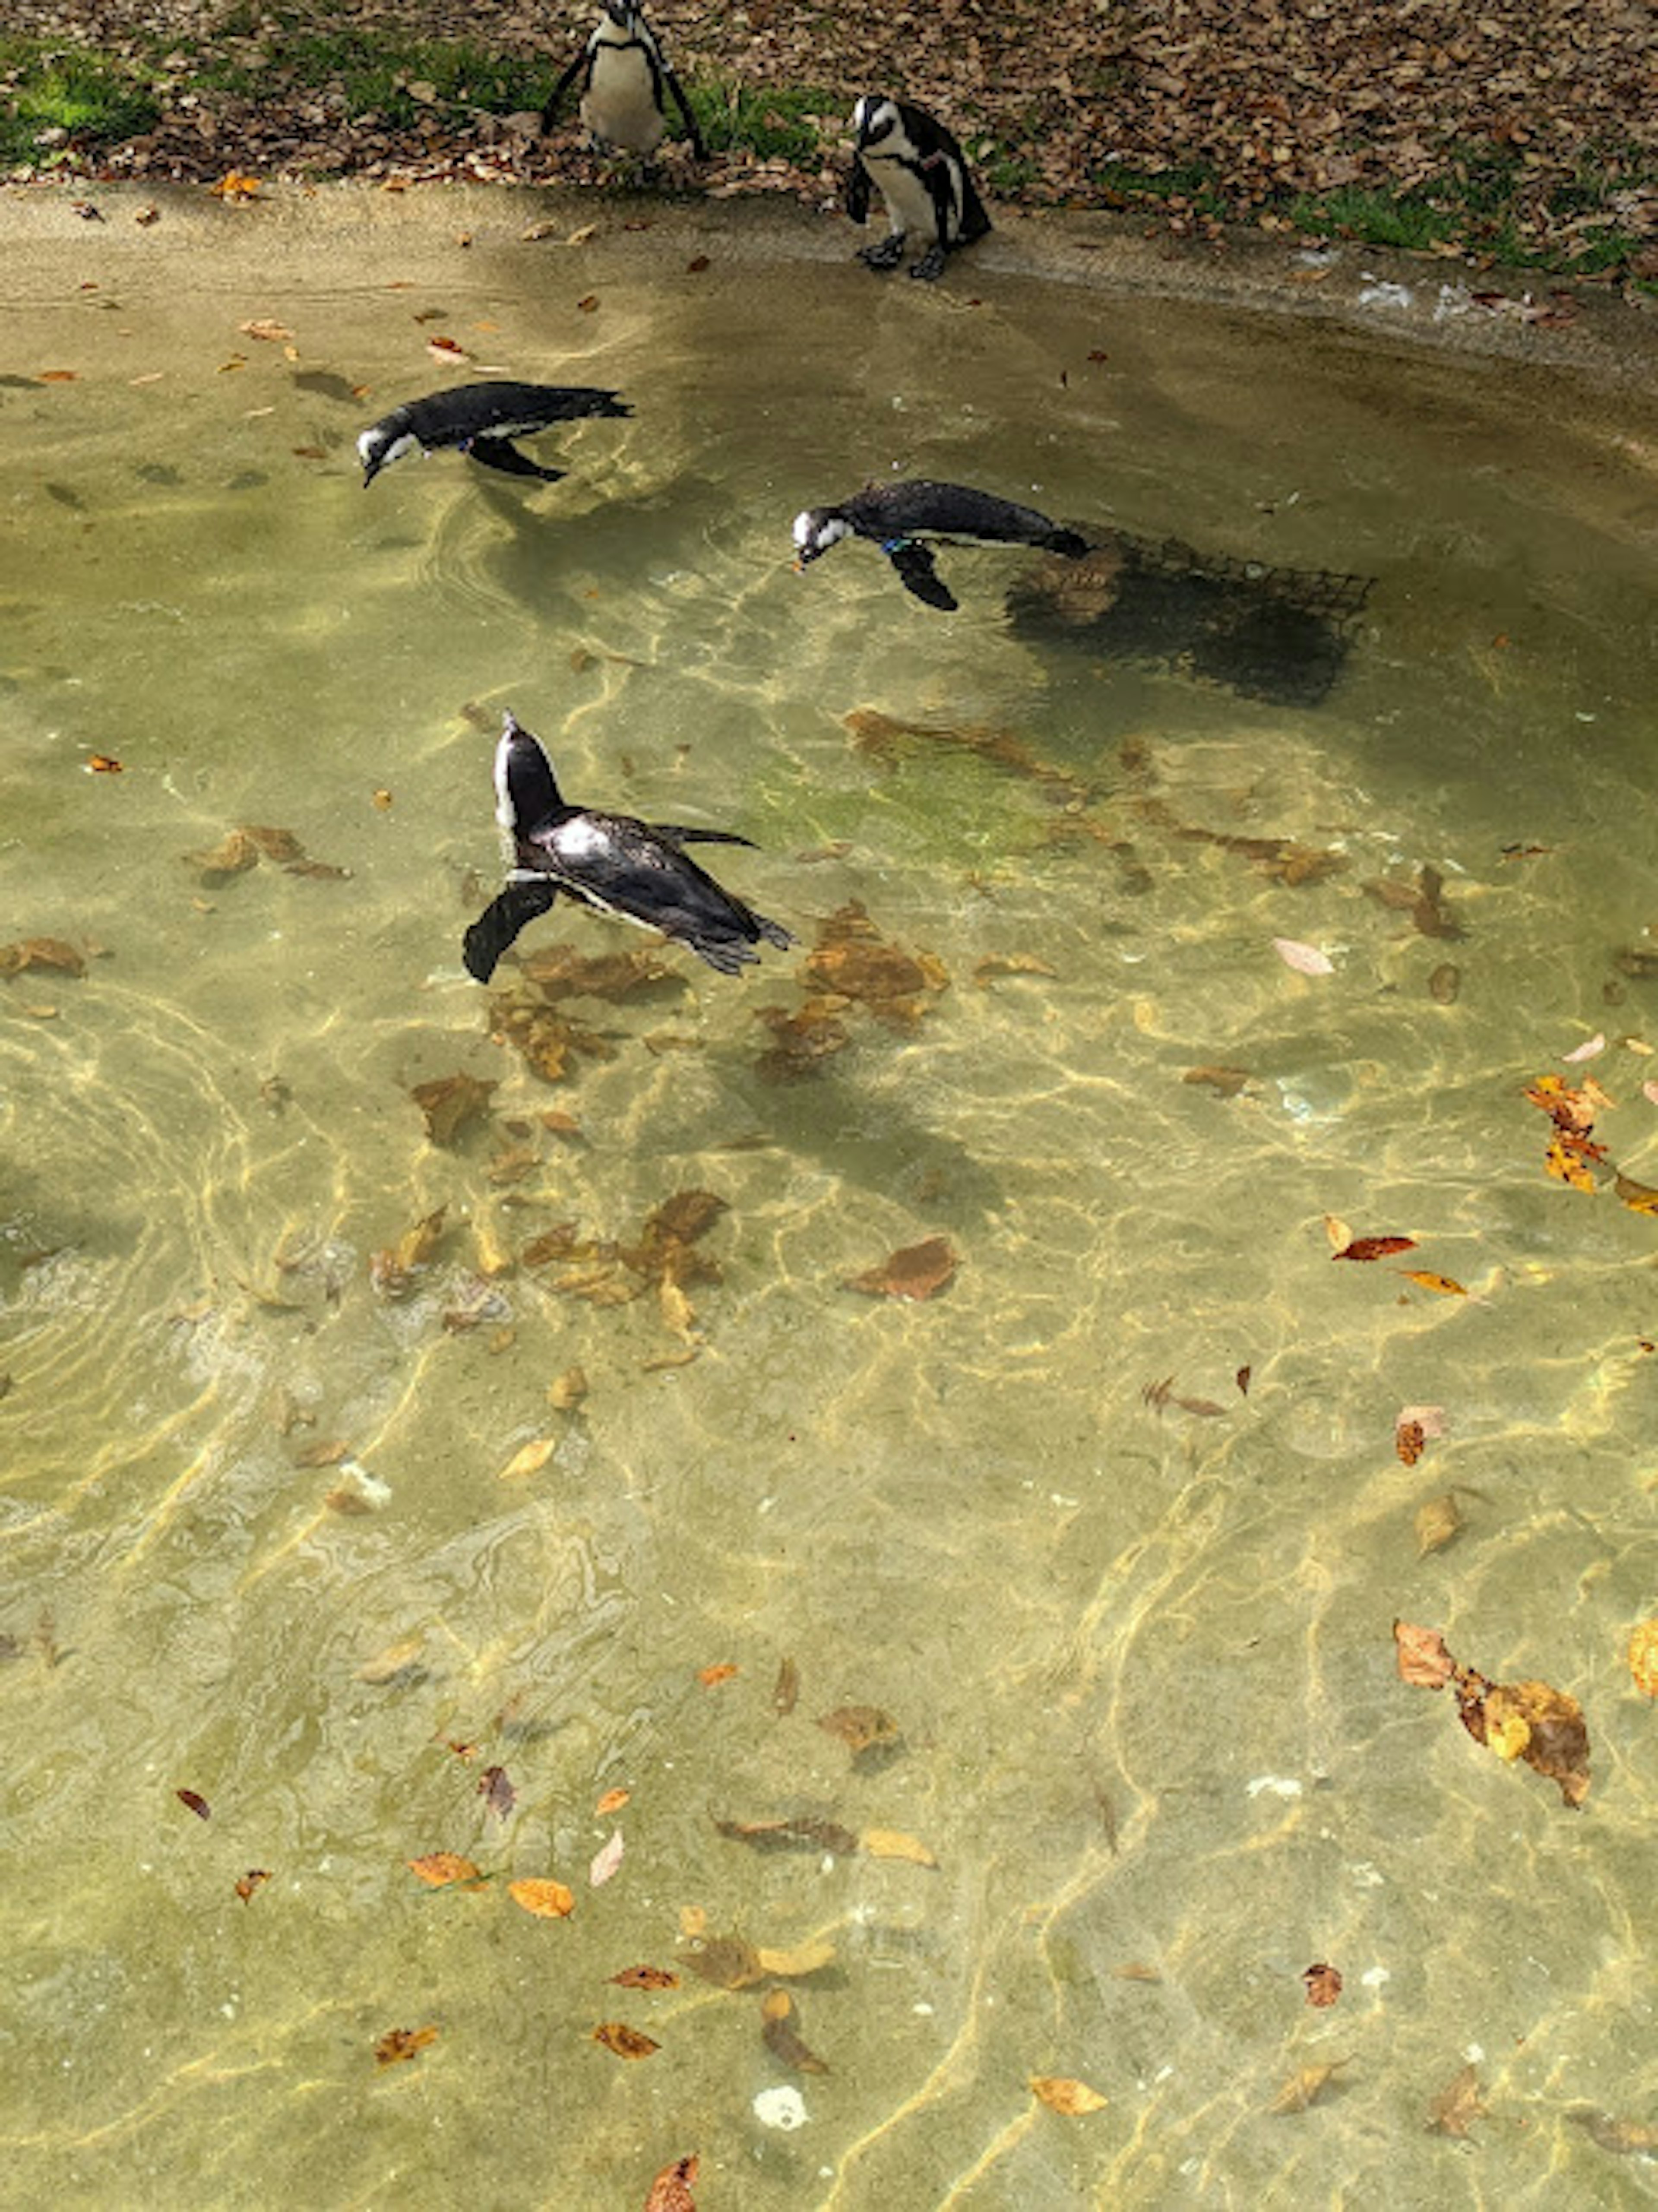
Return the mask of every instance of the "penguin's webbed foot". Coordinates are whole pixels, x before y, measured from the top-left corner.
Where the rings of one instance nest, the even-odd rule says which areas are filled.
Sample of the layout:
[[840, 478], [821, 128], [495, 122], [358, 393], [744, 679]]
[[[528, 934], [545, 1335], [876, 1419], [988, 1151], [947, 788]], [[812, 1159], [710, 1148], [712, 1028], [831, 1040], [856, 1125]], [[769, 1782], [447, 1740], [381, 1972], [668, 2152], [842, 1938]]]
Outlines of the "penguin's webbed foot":
[[904, 234], [894, 233], [879, 241], [859, 249], [856, 258], [867, 267], [877, 271], [885, 271], [896, 267], [902, 258], [904, 246]]
[[945, 249], [935, 244], [920, 261], [911, 266], [909, 272], [912, 278], [921, 281], [933, 281], [940, 276], [945, 265]]

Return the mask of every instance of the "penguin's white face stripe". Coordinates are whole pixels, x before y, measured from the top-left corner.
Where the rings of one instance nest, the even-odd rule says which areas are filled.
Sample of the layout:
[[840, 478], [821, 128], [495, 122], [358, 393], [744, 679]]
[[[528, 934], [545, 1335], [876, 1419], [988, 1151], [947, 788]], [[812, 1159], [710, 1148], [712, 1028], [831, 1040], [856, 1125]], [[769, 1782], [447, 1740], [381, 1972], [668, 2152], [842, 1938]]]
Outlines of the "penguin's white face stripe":
[[494, 764], [494, 780], [496, 796], [495, 818], [508, 848], [509, 859], [515, 848], [516, 833], [519, 826], [517, 810], [511, 795], [508, 773], [511, 733], [502, 738], [497, 745]]
[[797, 515], [793, 526], [793, 539], [799, 551], [822, 553], [835, 543], [852, 533], [851, 526], [841, 518], [833, 517], [821, 520], [810, 510]]
[[358, 457], [365, 468], [378, 458], [379, 466], [384, 469], [411, 452], [420, 450], [420, 441], [412, 433], [405, 433], [388, 442], [382, 433], [372, 428], [362, 433], [357, 442]]

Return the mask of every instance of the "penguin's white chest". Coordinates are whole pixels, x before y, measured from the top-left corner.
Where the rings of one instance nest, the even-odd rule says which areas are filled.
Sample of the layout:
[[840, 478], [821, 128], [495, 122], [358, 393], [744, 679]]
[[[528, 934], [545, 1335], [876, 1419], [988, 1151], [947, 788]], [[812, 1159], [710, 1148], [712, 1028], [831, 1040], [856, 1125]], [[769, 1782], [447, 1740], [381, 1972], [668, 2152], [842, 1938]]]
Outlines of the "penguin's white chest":
[[658, 102], [648, 58], [642, 48], [601, 46], [594, 59], [589, 87], [580, 105], [583, 121], [594, 136], [616, 147], [643, 156], [653, 153], [665, 134], [665, 124]]
[[919, 232], [931, 237], [937, 233], [932, 198], [925, 183], [896, 157], [871, 150], [863, 155], [884, 200], [890, 225], [895, 233], [908, 234]]

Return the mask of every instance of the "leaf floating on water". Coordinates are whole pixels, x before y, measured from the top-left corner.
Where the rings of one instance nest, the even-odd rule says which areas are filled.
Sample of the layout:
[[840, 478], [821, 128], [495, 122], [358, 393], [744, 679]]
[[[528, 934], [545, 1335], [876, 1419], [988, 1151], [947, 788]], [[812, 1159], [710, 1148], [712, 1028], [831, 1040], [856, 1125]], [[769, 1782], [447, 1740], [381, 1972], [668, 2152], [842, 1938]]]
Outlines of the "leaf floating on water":
[[468, 1859], [452, 1853], [437, 1852], [404, 1862], [422, 1882], [435, 1888], [459, 1884], [472, 1887], [480, 1886], [483, 1879], [476, 1864]]
[[1458, 2139], [1467, 2138], [1473, 2120], [1486, 2115], [1487, 2109], [1482, 2100], [1477, 2068], [1471, 2063], [1466, 2065], [1429, 2101], [1427, 2130]]
[[793, 1657], [786, 1656], [780, 1661], [772, 1697], [773, 1710], [780, 1717], [787, 1717], [793, 1713], [798, 1701], [799, 1688], [799, 1672], [798, 1665]]
[[1418, 1557], [1425, 1557], [1449, 1545], [1467, 1523], [1454, 1493], [1448, 1492], [1424, 1504], [1416, 1513], [1414, 1525]]
[[1224, 1065], [1215, 1065], [1190, 1068], [1183, 1073], [1181, 1079], [1186, 1085], [1201, 1085], [1210, 1088], [1224, 1099], [1230, 1099], [1242, 1091], [1251, 1079], [1248, 1071]]
[[590, 294], [577, 301], [576, 305], [578, 311], [591, 313], [597, 310], [599, 304], [598, 295]]
[[389, 2031], [374, 2047], [376, 2063], [384, 2068], [397, 2063], [412, 2061], [417, 2054], [437, 2039], [440, 2030], [434, 2025], [428, 2025], [415, 2031], [399, 2028]]
[[763, 1973], [779, 1979], [806, 1979], [835, 1962], [835, 1954], [834, 1945], [825, 1939], [815, 1939], [790, 1948], [760, 1948], [754, 1955]]
[[859, 1838], [853, 1832], [827, 1819], [811, 1818], [743, 1822], [716, 1817], [714, 1822], [718, 1833], [762, 1850], [815, 1850], [845, 1856], [858, 1850]]
[[928, 1869], [937, 1869], [938, 1862], [929, 1848], [917, 1838], [905, 1832], [880, 1828], [864, 1830], [859, 1841], [865, 1854], [877, 1859], [905, 1861]]
[[1337, 2002], [1343, 1987], [1342, 1977], [1337, 1969], [1326, 1962], [1317, 1962], [1304, 1970], [1302, 1978], [1305, 1987], [1309, 2004], [1317, 2008], [1328, 2008]]
[[642, 2212], [697, 2212], [689, 2190], [697, 2179], [700, 2161], [698, 2156], [693, 2154], [673, 2161], [654, 2178]]
[[1658, 2154], [1658, 2127], [1620, 2120], [1596, 2108], [1582, 2106], [1568, 2108], [1564, 2117], [1584, 2129], [1594, 2142], [1602, 2149], [1616, 2155]]
[[516, 1803], [516, 1794], [504, 1767], [493, 1765], [484, 1771], [477, 1786], [478, 1794], [483, 1796], [489, 1812], [501, 1820], [507, 1819]]
[[1441, 1295], [1453, 1297], [1467, 1297], [1467, 1289], [1454, 1279], [1428, 1270], [1400, 1270], [1404, 1278], [1423, 1288]]
[[671, 1990], [679, 1987], [679, 1978], [671, 1972], [648, 1965], [638, 1965], [623, 1970], [609, 1978], [615, 1985], [654, 1991]]
[[768, 1991], [762, 2003], [762, 2034], [766, 2047], [784, 2068], [799, 2074], [827, 2075], [831, 2069], [805, 2042], [795, 2023], [796, 2008], [790, 1992], [779, 1989]]
[[1304, 942], [1282, 938], [1274, 938], [1272, 941], [1274, 949], [1284, 963], [1297, 972], [1309, 976], [1321, 976], [1333, 973], [1333, 963], [1321, 951]]
[[1658, 1698], [1658, 1619], [1649, 1619], [1638, 1624], [1631, 1632], [1627, 1652], [1627, 1662], [1631, 1677], [1637, 1689], [1650, 1698]]
[[1252, 1374], [1252, 1367], [1247, 1364], [1237, 1369], [1235, 1379], [1237, 1389], [1241, 1394], [1247, 1396], [1249, 1389]]
[[210, 1808], [206, 1799], [197, 1791], [185, 1788], [179, 1788], [174, 1793], [179, 1802], [203, 1821], [211, 1818]]
[[887, 1261], [846, 1280], [844, 1286], [866, 1295], [920, 1302], [930, 1298], [948, 1286], [957, 1270], [958, 1258], [946, 1238], [935, 1237], [893, 1253]]
[[1362, 1262], [1370, 1262], [1416, 1247], [1417, 1239], [1395, 1234], [1356, 1237], [1344, 1248], [1331, 1254], [1333, 1260]]
[[901, 1741], [901, 1732], [896, 1721], [882, 1709], [866, 1705], [841, 1707], [819, 1718], [816, 1725], [845, 1742], [854, 1758], [875, 1747], [890, 1747]]
[[1270, 2114], [1281, 2116], [1305, 2111], [1316, 2100], [1335, 2074], [1351, 2062], [1345, 2058], [1332, 2063], [1310, 2064], [1298, 2069], [1279, 2088], [1266, 2108]]
[[1393, 1631], [1396, 1645], [1396, 1657], [1400, 1679], [1411, 1685], [1438, 1690], [1452, 1680], [1457, 1668], [1439, 1632], [1396, 1620]]
[[594, 1856], [590, 1866], [590, 1886], [596, 1888], [608, 1882], [618, 1870], [623, 1862], [625, 1847], [623, 1832], [617, 1829]]
[[1104, 2108], [1108, 2100], [1085, 2082], [1072, 2077], [1030, 2077], [1029, 2086], [1033, 2094], [1050, 2109], [1065, 2117], [1082, 2117]]
[[452, 1146], [459, 1136], [471, 1122], [487, 1114], [491, 1096], [497, 1086], [495, 1080], [477, 1079], [462, 1071], [450, 1076], [431, 1079], [411, 1087], [409, 1094], [422, 1112], [429, 1140], [439, 1146]]
[[246, 1871], [234, 1884], [235, 1893], [239, 1899], [245, 1903], [248, 1902], [258, 1890], [272, 1877], [269, 1869], [253, 1869]]
[[632, 2061], [644, 2060], [662, 2047], [654, 2039], [623, 2022], [605, 2022], [595, 2028], [592, 2039], [619, 2057]]
[[550, 1918], [568, 1917], [574, 1911], [574, 1893], [567, 1886], [551, 1878], [524, 1878], [507, 1884], [508, 1895], [524, 1910], [533, 1916]]
[[732, 1990], [749, 1986], [765, 1978], [766, 1972], [756, 1950], [739, 1936], [727, 1936], [708, 1939], [700, 1949], [688, 1954], [684, 1962], [701, 1978], [719, 1987]]
[[697, 1679], [701, 1686], [708, 1688], [716, 1686], [737, 1676], [740, 1671], [739, 1666], [732, 1662], [719, 1662], [699, 1670]]

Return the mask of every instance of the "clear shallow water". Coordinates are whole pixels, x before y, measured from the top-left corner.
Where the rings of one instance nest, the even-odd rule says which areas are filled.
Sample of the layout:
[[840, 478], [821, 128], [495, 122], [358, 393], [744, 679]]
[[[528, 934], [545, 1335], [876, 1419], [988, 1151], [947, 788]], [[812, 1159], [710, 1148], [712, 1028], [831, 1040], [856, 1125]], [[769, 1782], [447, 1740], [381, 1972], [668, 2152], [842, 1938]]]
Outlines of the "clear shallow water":
[[[1644, 2201], [1650, 2162], [1600, 2148], [1570, 2111], [1653, 2115], [1649, 1865], [1655, 1721], [1623, 1663], [1629, 1626], [1654, 1609], [1651, 1221], [1549, 1180], [1524, 1085], [1598, 1030], [1612, 1158], [1658, 1183], [1655, 986], [1618, 968], [1653, 909], [1653, 424], [1612, 404], [1578, 419], [1552, 379], [1389, 354], [1338, 333], [963, 273], [928, 295], [844, 268], [711, 267], [613, 230], [582, 249], [479, 243], [318, 276], [275, 257], [264, 282], [88, 234], [8, 331], [12, 370], [76, 380], [0, 389], [5, 933], [90, 951], [84, 977], [34, 969], [0, 986], [1, 1630], [7, 1632], [6, 2166], [20, 2202], [375, 2204], [629, 2205], [674, 2156], [701, 2152], [698, 2203], [853, 2207]], [[913, 605], [867, 547], [789, 572], [790, 517], [897, 465], [1212, 555], [1376, 578], [1339, 683], [1303, 707], [1012, 633], [1001, 606], [1022, 554], [946, 553], [957, 617]], [[459, 933], [498, 881], [489, 759], [503, 706], [541, 734], [576, 796], [750, 835], [720, 872], [804, 941], [733, 984], [674, 954], [652, 994], [567, 1008], [611, 1048], [553, 1085], [531, 1073], [459, 965]], [[518, 375], [618, 385], [638, 412], [545, 442], [569, 479], [525, 490], [439, 458], [360, 489], [350, 441], [374, 413], [440, 382], [433, 332]], [[1546, 1678], [1583, 1701], [1595, 1784], [1581, 1816], [1394, 1678], [1394, 1617], [1430, 1621], [1488, 1675]], [[823, 921], [850, 902], [950, 978], [908, 1029], [848, 1010], [847, 1048], [785, 1085], [758, 1068]], [[725, 1200], [689, 1298], [594, 1304], [516, 1255], [557, 1223], [621, 1242], [684, 1189]], [[825, 2075], [793, 2076], [761, 2040], [761, 1993], [697, 1979], [683, 1915], [832, 1962], [791, 1986]], [[938, 1862], [756, 1850], [714, 1823], [788, 1819], [913, 1835]], [[342, 879], [258, 866], [210, 886], [189, 863], [241, 823], [286, 829]], [[914, 1306], [859, 1297], [846, 1278], [936, 1234], [961, 1260], [947, 1293]], [[1475, 1295], [1436, 1297], [1387, 1266], [1331, 1267], [1323, 1216], [1394, 1234]], [[459, 1071], [495, 1084], [488, 1121], [436, 1147], [409, 1089]], [[1489, 2112], [1463, 2144], [1424, 2132], [1428, 2101], [1476, 2049]], [[443, 1206], [444, 1235], [405, 1298], [376, 1289], [370, 1261]], [[1430, 937], [1365, 886], [1428, 868], [1463, 937]], [[851, 1705], [894, 1717], [897, 1754], [859, 1761], [816, 1718]], [[446, 1849], [504, 1878], [482, 1895], [422, 1888], [404, 1862]], [[520, 949], [635, 950], [639, 936], [556, 915]], [[1418, 1558], [1414, 1513], [1454, 1484], [1468, 1524], [1448, 1550]], [[1079, 2120], [1033, 2105], [1031, 2075], [1084, 2077], [1109, 2101]], [[519, 1912], [503, 1880], [550, 1874], [577, 1893], [566, 1923]], [[1401, 1406], [1442, 1406], [1449, 1433], [1406, 1468], [1392, 1440]], [[1351, 2061], [1310, 2111], [1266, 2109], [1299, 2066]], [[810, 2122], [768, 2131], [750, 2100], [796, 2077]], [[632, 2065], [590, 2040], [611, 2019], [661, 2042]], [[1321, 1959], [1346, 1979], [1334, 2010], [1309, 2010], [1299, 1976]], [[1337, 854], [1296, 883], [1250, 837]], [[376, 2041], [431, 2022], [437, 2042], [382, 2073]], [[683, 1976], [657, 1996], [607, 1985], [640, 1960]], [[847, 715], [926, 726], [872, 754]], [[1321, 946], [1334, 973], [1292, 973], [1273, 938]], [[298, 362], [237, 326], [264, 315], [292, 329]], [[595, 1891], [588, 1861], [620, 1826], [623, 1869]], [[477, 1792], [491, 1764], [517, 1791], [503, 1821]], [[1183, 1078], [1218, 1064], [1248, 1072], [1235, 1097]], [[1218, 1415], [1146, 1402], [1164, 1377]], [[548, 1385], [578, 1365], [588, 1394], [556, 1411]]]

